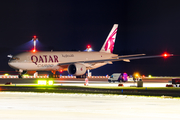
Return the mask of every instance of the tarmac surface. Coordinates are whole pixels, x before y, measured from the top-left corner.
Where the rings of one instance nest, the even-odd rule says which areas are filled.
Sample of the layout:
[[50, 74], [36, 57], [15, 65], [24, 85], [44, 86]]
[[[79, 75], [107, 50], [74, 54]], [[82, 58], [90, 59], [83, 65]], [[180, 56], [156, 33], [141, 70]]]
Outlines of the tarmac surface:
[[34, 119], [43, 120], [90, 120], [121, 120], [119, 119], [126, 120], [138, 119], [141, 120], [160, 120], [179, 119], [180, 117], [179, 111], [180, 111], [180, 99], [167, 99], [151, 97], [140, 97], [117, 95], [105, 95], [99, 94], [101, 95], [81, 94], [64, 94], [48, 93], [14, 92], [0, 92], [0, 120], [30, 120]]
[[[0, 78], [0, 84], [4, 84], [8, 82], [11, 82], [13, 84], [23, 84], [28, 85], [37, 84], [37, 81], [40, 80], [53, 80], [55, 85], [71, 85], [80, 86], [84, 85], [85, 81], [85, 79], [83, 78], [38, 78], [26, 78], [22, 79], [16, 78]], [[151, 79], [148, 78], [144, 79], [143, 80], [143, 86], [146, 87], [165, 87], [167, 83], [168, 84], [171, 84], [171, 79], [169, 78], [155, 78], [157, 79], [149, 78]], [[108, 79], [106, 78], [89, 78], [89, 85], [92, 86], [118, 86], [119, 83], [118, 82], [114, 83], [108, 83]], [[124, 86], [133, 86], [137, 85], [137, 83], [133, 81], [129, 81], [131, 82], [123, 82]]]
[[[143, 119], [150, 120], [157, 120], [161, 119], [165, 120], [174, 119], [179, 119], [180, 115], [179, 113], [180, 109], [180, 100], [178, 99], [167, 98], [147, 97], [140, 97], [121, 95], [113, 95], [91, 94], [80, 94], [76, 93], [72, 94], [48, 93], [23, 92], [8, 92], [0, 91], [0, 120], [19, 120], [23, 119], [28, 120], [36, 119], [51, 120], [60, 120], [58, 119], [67, 120], [82, 120], [80, 119], [87, 120], [117, 120], [121, 119], [126, 120], [134, 119], [145, 120]], [[12, 82], [12, 84], [37, 84], [37, 79], [0, 79], [0, 84], [4, 84], [7, 82]], [[85, 79], [54, 79], [54, 84], [75, 85], [83, 85]], [[89, 85], [100, 86], [117, 86], [119, 83], [108, 83], [106, 79], [89, 79]], [[158, 85], [163, 86], [168, 83], [170, 79], [160, 79], [152, 81], [148, 79], [144, 81], [144, 85]], [[137, 83], [132, 82], [123, 83], [125, 86], [134, 85]]]

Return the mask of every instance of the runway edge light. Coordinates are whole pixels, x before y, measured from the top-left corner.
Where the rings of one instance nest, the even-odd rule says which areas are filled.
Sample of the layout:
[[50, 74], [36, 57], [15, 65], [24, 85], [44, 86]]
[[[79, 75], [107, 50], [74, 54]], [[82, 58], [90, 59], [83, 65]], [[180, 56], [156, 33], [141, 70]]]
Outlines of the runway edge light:
[[47, 81], [45, 80], [38, 80], [38, 85], [47, 85]]
[[53, 80], [49, 80], [48, 83], [48, 85], [53, 85], [54, 81], [53, 83]]

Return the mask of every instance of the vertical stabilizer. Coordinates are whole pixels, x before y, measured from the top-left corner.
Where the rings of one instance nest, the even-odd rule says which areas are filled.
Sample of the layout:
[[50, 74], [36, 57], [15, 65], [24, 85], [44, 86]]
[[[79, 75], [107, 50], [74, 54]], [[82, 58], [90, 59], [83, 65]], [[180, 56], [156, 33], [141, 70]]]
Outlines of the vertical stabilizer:
[[107, 38], [100, 51], [100, 52], [113, 53], [114, 45], [117, 32], [118, 26], [118, 24], [114, 24], [114, 25], [109, 34]]

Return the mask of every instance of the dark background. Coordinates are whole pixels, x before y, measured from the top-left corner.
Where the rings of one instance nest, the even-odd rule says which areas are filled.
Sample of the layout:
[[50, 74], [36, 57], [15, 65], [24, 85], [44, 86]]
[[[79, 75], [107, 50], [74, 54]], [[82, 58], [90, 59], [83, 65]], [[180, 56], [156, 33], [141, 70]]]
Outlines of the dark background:
[[115, 72], [126, 72], [131, 75], [135, 72], [139, 72], [146, 75], [152, 74], [158, 76], [179, 76], [180, 74], [179, 68], [180, 54], [180, 1], [176, 0], [81, 0], [26, 0], [28, 1], [22, 0], [9, 0], [0, 2], [0, 57], [0, 71], [14, 71], [7, 64], [8, 61], [7, 54], [15, 54], [32, 49], [33, 45], [30, 41], [34, 35], [37, 35], [39, 42], [37, 46], [37, 50], [72, 51], [84, 51], [89, 43], [95, 51], [99, 51], [103, 44], [113, 25], [114, 24], [119, 24], [118, 32], [116, 38], [116, 42], [114, 48], [114, 53], [121, 55], [143, 53], [150, 55], [157, 55], [166, 52], [174, 54], [174, 56], [169, 58], [159, 58], [134, 60], [129, 63], [123, 62], [116, 62], [112, 65], [108, 65], [92, 70], [92, 75], [102, 75], [111, 74]]

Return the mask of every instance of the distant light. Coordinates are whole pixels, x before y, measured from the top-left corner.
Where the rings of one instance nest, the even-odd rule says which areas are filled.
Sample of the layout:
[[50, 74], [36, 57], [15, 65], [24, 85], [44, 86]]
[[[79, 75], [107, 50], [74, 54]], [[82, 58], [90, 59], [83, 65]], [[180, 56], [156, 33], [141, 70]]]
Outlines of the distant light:
[[151, 75], [147, 76], [150, 78], [153, 76]]
[[145, 78], [145, 75], [142, 75], [143, 78]]
[[140, 75], [138, 74], [134, 75], [137, 77]]
[[35, 40], [36, 38], [36, 36], [32, 36], [34, 37]]
[[3, 75], [7, 76], [10, 74], [7, 73]]
[[62, 73], [63, 71], [61, 68], [59, 72]]
[[132, 75], [136, 78], [139, 78], [140, 77], [140, 73], [138, 72], [136, 72]]

